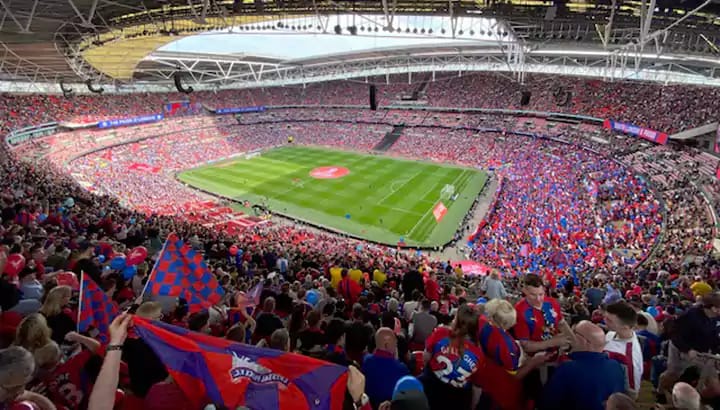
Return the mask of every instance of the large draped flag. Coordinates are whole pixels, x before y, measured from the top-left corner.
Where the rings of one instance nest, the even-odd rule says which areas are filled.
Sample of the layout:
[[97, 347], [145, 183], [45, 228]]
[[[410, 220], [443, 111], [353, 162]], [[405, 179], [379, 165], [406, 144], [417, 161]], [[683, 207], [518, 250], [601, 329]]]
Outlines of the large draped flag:
[[219, 303], [224, 295], [224, 291], [220, 286], [215, 276], [210, 271], [201, 254], [197, 252], [173, 233], [169, 235], [162, 251], [151, 273], [145, 288], [150, 290], [151, 294], [161, 296], [178, 296], [187, 300], [191, 312], [195, 312]]
[[291, 353], [236, 343], [223, 339], [189, 331], [185, 329], [160, 322], [151, 321], [135, 316], [133, 320], [135, 332], [157, 355], [194, 408], [200, 408], [209, 403], [233, 409], [243, 406], [255, 410], [342, 410], [348, 376], [347, 368], [316, 359]]
[[119, 309], [116, 303], [110, 299], [106, 293], [86, 274], [81, 273], [80, 295], [79, 302], [77, 327], [79, 332], [87, 332], [92, 326], [100, 333], [96, 336], [101, 342], [106, 343], [109, 341], [109, 325], [119, 313]]

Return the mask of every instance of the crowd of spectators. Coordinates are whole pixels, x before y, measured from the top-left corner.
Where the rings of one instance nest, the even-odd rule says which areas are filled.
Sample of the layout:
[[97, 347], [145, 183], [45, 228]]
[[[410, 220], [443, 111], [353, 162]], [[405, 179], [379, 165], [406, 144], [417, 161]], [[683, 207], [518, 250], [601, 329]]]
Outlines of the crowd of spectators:
[[[406, 156], [429, 158], [438, 161], [451, 161], [493, 170], [506, 182], [485, 229], [481, 230], [476, 240], [474, 257], [483, 262], [513, 272], [530, 270], [535, 271], [601, 270], [605, 267], [634, 266], [646, 256], [661, 231], [662, 216], [660, 203], [644, 181], [635, 177], [631, 171], [602, 156], [581, 150], [571, 149], [566, 145], [537, 138], [474, 132], [470, 130], [448, 130], [423, 127], [412, 129], [390, 151]], [[623, 255], [616, 254], [622, 248]]]
[[[189, 408], [188, 391], [169, 375], [162, 361], [132, 329], [131, 317], [122, 314], [111, 324], [109, 346], [77, 331], [77, 292], [58, 284], [57, 273], [68, 270], [95, 280], [117, 305], [134, 305], [135, 315], [234, 340], [319, 358], [351, 368], [344, 408], [457, 409], [633, 409], [644, 399], [642, 391], [656, 390], [660, 407], [700, 409], [703, 403], [717, 404], [720, 388], [713, 353], [720, 353], [718, 280], [720, 265], [710, 254], [712, 215], [684, 170], [698, 165], [673, 151], [599, 132], [592, 140], [584, 127], [556, 126], [533, 120], [479, 115], [315, 109], [285, 110], [247, 115], [238, 126], [232, 120], [198, 117], [167, 120], [159, 125], [104, 131], [85, 131], [32, 144], [51, 161], [21, 161], [13, 155], [0, 155], [1, 263], [6, 268], [11, 255], [22, 254], [27, 264], [18, 274], [0, 276], [0, 342], [0, 386], [0, 404], [11, 409]], [[388, 153], [491, 169], [505, 181], [491, 217], [475, 237], [471, 257], [494, 268], [486, 278], [464, 276], [450, 261], [439, 261], [422, 254], [366, 244], [296, 225], [259, 225], [231, 235], [189, 221], [181, 215], [144, 214], [128, 207], [160, 203], [192, 195], [164, 174], [236, 152], [285, 143], [289, 135], [300, 143], [369, 150], [396, 124], [407, 124], [402, 136]], [[202, 253], [228, 297], [212, 308], [189, 315], [187, 302], [176, 298], [139, 298], [166, 236], [173, 231]], [[105, 251], [122, 254], [142, 244], [149, 254], [129, 279], [111, 267]], [[266, 95], [293, 103], [323, 104], [322, 85], [262, 91]], [[250, 290], [258, 282], [263, 290], [253, 312], [236, 317], [232, 314], [238, 293]], [[342, 84], [327, 84], [334, 101], [351, 101]], [[110, 116], [144, 112], [146, 106], [127, 103], [128, 111], [107, 109]], [[429, 85], [427, 94], [436, 106], [451, 102]], [[89, 151], [145, 137], [149, 139], [107, 149], [71, 160]], [[356, 283], [347, 272], [355, 268], [369, 275]], [[73, 174], [80, 174], [95, 192], [82, 188]], [[535, 132], [537, 137], [514, 135], [512, 131]], [[229, 95], [217, 105], [238, 103]], [[134, 163], [148, 166], [136, 171], [127, 170]], [[498, 128], [497, 132], [461, 128]], [[560, 142], [540, 137], [554, 134]], [[330, 281], [339, 270], [341, 282]], [[233, 244], [241, 256], [230, 255]], [[47, 97], [36, 97], [40, 108]]]
[[[460, 77], [438, 73], [436, 81], [420, 80], [415, 76], [415, 82], [409, 83], [406, 75], [372, 79], [377, 84], [379, 105], [386, 106], [400, 102], [402, 98], [422, 89], [419, 99], [420, 106], [522, 109], [588, 115], [604, 119], [609, 118], [634, 124], [669, 133], [707, 124], [716, 120], [715, 115], [719, 108], [716, 88], [685, 85], [661, 85], [643, 82], [618, 82], [606, 83], [599, 80], [562, 77], [534, 76], [521, 88], [502, 75], [489, 73], [469, 74]], [[5, 95], [0, 100], [0, 132], [5, 133], [23, 127], [57, 121], [62, 122], [87, 123], [105, 119], [118, 118], [164, 112], [165, 103], [188, 100], [192, 107], [204, 106], [211, 109], [248, 106], [341, 105], [367, 106], [369, 83], [354, 81], [334, 81], [296, 86], [236, 90], [206, 91], [186, 95], [177, 93], [162, 93], [107, 95], [77, 95], [68, 99], [50, 95]], [[531, 92], [532, 96], [528, 106], [520, 106], [520, 96], [523, 91]], [[556, 96], [568, 92], [573, 96], [568, 102], [558, 100]]]
[[[660, 87], [638, 82], [605, 82], [594, 79], [579, 80], [571, 77], [555, 77], [534, 76], [521, 87], [498, 74], [483, 73], [450, 78], [444, 81], [430, 83], [426, 92], [428, 102], [431, 106], [521, 109], [586, 115], [602, 118], [609, 118], [634, 124], [669, 133], [715, 122], [717, 87], [697, 87], [685, 85], [669, 85]], [[559, 90], [573, 94], [571, 100], [565, 105], [555, 97]], [[530, 103], [524, 107], [520, 103], [520, 95], [522, 91], [531, 93]]]
[[[226, 156], [228, 152], [243, 152], [284, 143], [288, 136], [295, 136], [297, 143], [369, 150], [390, 127], [382, 126], [374, 132], [371, 124], [347, 124], [348, 117], [357, 122], [407, 124], [403, 135], [390, 150], [390, 154], [449, 162], [492, 169], [501, 176], [511, 176], [497, 208], [521, 206], [530, 216], [512, 216], [512, 221], [498, 222], [512, 213], [502, 212], [494, 216], [488, 235], [494, 236], [495, 229], [509, 225], [514, 232], [505, 232], [501, 239], [510, 236], [511, 245], [499, 253], [495, 247], [489, 252], [482, 234], [475, 255], [492, 266], [501, 266], [517, 272], [517, 267], [550, 270], [560, 270], [596, 268], [606, 263], [610, 266], [633, 266], [645, 258], [659, 235], [662, 217], [658, 200], [665, 199], [673, 207], [666, 222], [670, 226], [657, 252], [668, 252], [681, 263], [688, 257], [696, 256], [709, 246], [713, 233], [710, 212], [697, 195], [687, 198], [664, 184], [683, 172], [663, 173], [664, 169], [678, 169], [677, 164], [661, 164], [651, 159], [633, 163], [632, 158], [650, 151], [637, 151], [637, 140], [627, 138], [607, 144], [584, 138], [586, 129], [561, 125], [550, 126], [540, 121], [523, 118], [489, 117], [485, 115], [426, 113], [421, 117], [410, 111], [376, 112], [365, 110], [278, 109], [241, 117], [241, 122], [254, 127], [234, 126], [231, 118], [195, 117], [169, 121], [161, 130], [169, 132], [156, 140], [164, 143], [137, 143], [97, 152], [74, 161], [66, 169], [92, 189], [99, 188], [145, 210], [169, 210], [171, 214], [181, 208], [178, 199], [203, 200], [201, 196], [175, 180], [172, 176], [176, 171]], [[644, 164], [655, 169], [651, 181], [665, 195], [655, 199], [642, 178], [633, 177], [612, 161], [597, 161], [597, 155], [579, 150], [565, 150], [563, 144], [495, 133], [484, 134], [471, 129], [449, 129], [444, 127], [476, 127], [488, 128], [560, 135], [560, 139], [601, 152], [627, 152], [628, 169], [647, 175]], [[101, 140], [100, 144], [124, 142], [125, 138], [157, 135], [158, 127], [133, 127], [133, 132], [111, 131], [113, 138], [97, 136], [97, 132], [80, 131], [89, 137], [79, 138], [89, 149], [99, 146], [89, 141]], [[587, 206], [576, 206], [584, 214], [570, 217], [561, 208], [566, 202], [554, 200], [556, 190], [575, 193], [575, 202], [588, 201]], [[692, 223], [703, 241], [689, 241], [678, 233], [689, 226], [676, 226], [678, 222], [689, 223], [688, 214], [701, 214], [706, 218]], [[79, 154], [83, 144], [52, 150], [49, 158], [60, 164], [55, 155], [67, 156]], [[559, 210], [546, 215], [532, 212], [538, 202]], [[528, 177], [534, 174], [539, 179], [555, 181], [550, 187], [538, 186]], [[544, 242], [543, 237], [555, 244], [539, 256], [534, 252]], [[583, 238], [579, 249], [565, 250], [566, 243], [574, 243]], [[133, 164], [143, 164], [139, 171], [127, 172]], [[537, 174], [545, 166], [552, 171], [547, 175]], [[566, 233], [562, 227], [561, 223], [571, 226]], [[194, 131], [171, 132], [175, 130], [198, 129]], [[596, 241], [600, 246], [586, 246]], [[566, 215], [561, 222], [558, 215]], [[682, 184], [682, 178], [673, 183]]]

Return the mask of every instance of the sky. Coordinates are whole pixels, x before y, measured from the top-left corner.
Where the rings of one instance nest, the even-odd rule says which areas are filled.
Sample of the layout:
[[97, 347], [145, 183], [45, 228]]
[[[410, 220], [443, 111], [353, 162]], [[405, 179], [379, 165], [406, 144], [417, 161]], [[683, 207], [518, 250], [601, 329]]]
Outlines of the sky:
[[[386, 48], [422, 46], [483, 41], [498, 41], [499, 37], [495, 32], [503, 30], [494, 20], [477, 17], [459, 17], [456, 24], [456, 39], [451, 38], [451, 23], [449, 17], [435, 16], [396, 16], [393, 23], [394, 28], [400, 28], [402, 32], [373, 31], [375, 27], [381, 28], [387, 25], [384, 16], [370, 16], [336, 15], [327, 20], [328, 33], [324, 33], [316, 28], [320, 23], [317, 17], [305, 17], [282, 20], [283, 28], [277, 27], [278, 21], [266, 23], [275, 26], [276, 30], [240, 30], [236, 27], [229, 32], [225, 29], [185, 37], [161, 47], [160, 51], [196, 53], [231, 54], [243, 54], [284, 59], [301, 59], [311, 57]], [[309, 27], [304, 32], [294, 31], [288, 28], [293, 25]], [[357, 35], [351, 35], [346, 28], [353, 25], [358, 27]], [[343, 28], [342, 34], [338, 35], [333, 31], [336, 24]], [[417, 35], [411, 32], [417, 28]], [[421, 33], [422, 28], [426, 30], [425, 34]], [[367, 28], [363, 32], [360, 27]], [[409, 28], [411, 33], [405, 32]]]

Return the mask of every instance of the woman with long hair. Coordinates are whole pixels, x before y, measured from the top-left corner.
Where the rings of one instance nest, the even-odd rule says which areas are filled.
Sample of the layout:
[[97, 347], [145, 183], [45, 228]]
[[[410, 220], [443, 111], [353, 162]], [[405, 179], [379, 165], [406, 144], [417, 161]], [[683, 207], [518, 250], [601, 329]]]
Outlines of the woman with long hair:
[[59, 344], [62, 344], [67, 333], [76, 329], [76, 323], [72, 316], [72, 312], [68, 306], [72, 293], [70, 286], [56, 286], [48, 292], [45, 300], [40, 310], [40, 314], [44, 315], [48, 325], [52, 331], [52, 340]]
[[50, 343], [52, 330], [48, 326], [44, 316], [36, 313], [27, 316], [21, 321], [16, 330], [16, 335], [13, 344], [17, 346], [20, 346], [32, 353]]
[[467, 305], [461, 305], [450, 327], [438, 327], [426, 341], [426, 347], [425, 356], [427, 363], [424, 374], [421, 378], [431, 409], [469, 409], [472, 401], [471, 381], [478, 369], [482, 367], [484, 360], [484, 355], [481, 349], [477, 346], [478, 314], [473, 308]]

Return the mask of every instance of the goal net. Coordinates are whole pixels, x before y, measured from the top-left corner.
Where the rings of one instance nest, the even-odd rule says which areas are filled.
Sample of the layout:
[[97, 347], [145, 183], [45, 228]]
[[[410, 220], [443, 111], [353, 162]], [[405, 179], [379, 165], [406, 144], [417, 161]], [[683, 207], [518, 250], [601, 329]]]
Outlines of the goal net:
[[442, 200], [446, 200], [451, 198], [455, 193], [455, 189], [454, 185], [448, 184], [446, 184], [441, 191], [440, 195]]

